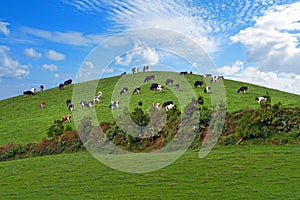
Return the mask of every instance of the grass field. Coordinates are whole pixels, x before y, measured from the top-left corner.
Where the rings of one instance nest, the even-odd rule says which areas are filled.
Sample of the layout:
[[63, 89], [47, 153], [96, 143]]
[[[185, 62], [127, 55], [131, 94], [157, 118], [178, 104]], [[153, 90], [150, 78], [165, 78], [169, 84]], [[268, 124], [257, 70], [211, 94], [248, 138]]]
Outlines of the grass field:
[[[47, 129], [52, 125], [54, 120], [60, 119], [64, 116], [72, 113], [67, 108], [65, 103], [67, 99], [73, 99], [72, 94], [74, 85], [68, 85], [62, 92], [57, 88], [48, 89], [42, 92], [38, 92], [35, 96], [19, 96], [0, 101], [0, 145], [11, 143], [26, 143], [34, 141], [39, 141], [46, 136]], [[194, 88], [193, 83], [197, 80], [203, 80], [199, 75], [186, 75], [184, 78], [177, 73], [167, 73], [156, 77], [156, 82], [165, 85], [166, 78], [174, 78], [174, 83], [183, 83], [186, 78], [191, 84], [191, 90], [188, 90], [188, 86], [182, 84], [180, 89], [175, 91], [174, 86], [167, 86], [163, 93], [148, 90], [151, 82], [144, 84], [143, 81], [146, 75], [154, 74], [157, 72], [148, 72], [146, 73], [140, 73], [133, 75], [127, 75], [121, 78], [120, 76], [107, 78], [89, 82], [77, 84], [82, 86], [81, 94], [85, 95], [86, 89], [92, 85], [96, 85], [94, 93], [90, 94], [86, 100], [92, 100], [93, 97], [100, 89], [103, 93], [103, 99], [101, 103], [96, 105], [95, 109], [99, 122], [106, 121], [112, 121], [113, 119], [111, 111], [108, 106], [112, 100], [124, 101], [129, 99], [129, 109], [132, 111], [137, 105], [139, 101], [143, 102], [142, 108], [147, 112], [150, 108], [152, 103], [157, 102], [162, 103], [166, 101], [172, 100], [178, 105], [178, 97], [182, 98], [183, 102], [190, 99], [193, 95], [197, 97], [200, 95], [204, 97], [205, 106], [210, 107], [211, 96], [204, 93], [203, 88]], [[300, 107], [300, 96], [254, 85], [224, 79], [224, 85], [226, 93], [225, 99], [228, 111], [234, 111], [248, 107], [257, 108], [259, 105], [254, 100], [255, 97], [265, 95], [267, 90], [272, 98], [272, 103], [284, 102], [283, 106], [296, 107]], [[122, 85], [129, 87], [129, 94], [122, 96], [118, 95]], [[243, 85], [250, 87], [248, 93], [242, 94], [237, 93], [238, 88]], [[142, 90], [141, 94], [131, 96], [132, 89], [137, 86], [141, 86]], [[75, 113], [81, 112], [79, 106], [79, 100], [74, 97]], [[44, 109], [39, 109], [39, 102], [44, 101], [46, 105]], [[74, 128], [74, 123], [69, 124]], [[219, 93], [213, 90], [213, 94]], [[190, 94], [192, 90], [195, 94]], [[220, 85], [223, 83], [214, 83]], [[121, 108], [125, 106], [121, 104]]]
[[194, 150], [187, 151], [181, 158], [171, 165], [157, 171], [143, 174], [133, 174], [117, 171], [107, 167], [97, 161], [86, 152], [39, 157], [0, 163], [0, 187], [1, 199], [223, 199], [281, 199], [300, 199], [300, 154], [298, 145], [258, 145], [256, 146], [239, 146], [215, 147], [210, 154], [202, 159], [198, 159], [198, 152]]

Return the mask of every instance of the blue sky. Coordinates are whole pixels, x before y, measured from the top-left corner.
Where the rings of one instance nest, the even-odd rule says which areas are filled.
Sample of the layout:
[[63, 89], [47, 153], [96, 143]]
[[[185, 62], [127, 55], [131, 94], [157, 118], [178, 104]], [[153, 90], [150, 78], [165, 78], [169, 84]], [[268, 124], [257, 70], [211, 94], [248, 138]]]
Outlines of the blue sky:
[[[100, 43], [109, 37], [129, 31], [146, 28], [157, 28], [174, 31], [184, 35], [199, 45], [208, 55], [212, 60], [216, 68], [213, 74], [222, 75], [227, 78], [243, 81], [300, 94], [300, 47], [299, 43], [300, 33], [300, 1], [286, 0], [235, 0], [231, 1], [223, 0], [205, 0], [201, 1], [183, 0], [158, 0], [154, 1], [132, 0], [110, 1], [82, 0], [42, 0], [29, 0], [25, 1], [9, 0], [2, 0], [0, 8], [0, 83], [2, 90], [0, 97], [2, 99], [22, 94], [23, 90], [28, 90], [34, 87], [38, 89], [42, 83], [46, 88], [56, 87], [60, 83], [69, 78], [75, 79], [81, 65], [87, 65], [91, 67], [96, 64], [86, 59], [92, 50]], [[157, 64], [174, 65], [174, 59], [165, 59], [167, 54], [161, 51], [154, 46], [148, 47], [141, 41], [136, 41], [131, 51], [126, 52], [112, 60], [116, 64], [104, 70], [106, 76], [118, 75], [125, 71], [129, 71], [131, 67], [139, 64], [148, 63], [153, 66]], [[174, 69], [180, 71], [194, 69], [183, 65]], [[176, 62], [181, 62], [179, 58]]]

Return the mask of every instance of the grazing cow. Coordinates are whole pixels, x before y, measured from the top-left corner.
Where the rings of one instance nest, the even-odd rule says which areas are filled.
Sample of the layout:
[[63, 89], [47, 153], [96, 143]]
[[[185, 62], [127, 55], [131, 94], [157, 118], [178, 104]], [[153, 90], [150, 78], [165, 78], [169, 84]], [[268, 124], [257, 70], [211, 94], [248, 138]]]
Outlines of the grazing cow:
[[31, 88], [31, 90], [30, 91], [35, 94], [36, 93], [36, 89], [35, 88]]
[[62, 84], [59, 84], [59, 89], [62, 90], [64, 89], [64, 84], [60, 83]]
[[94, 101], [89, 101], [88, 103], [87, 101], [86, 107], [91, 108], [94, 106]]
[[139, 94], [141, 89], [139, 88], [141, 87], [136, 87], [135, 89], [134, 87], [133, 94]]
[[42, 110], [45, 106], [45, 103], [44, 102], [40, 102], [39, 106]]
[[112, 101], [110, 105], [109, 104], [109, 108], [114, 109], [115, 108], [119, 108], [119, 101]]
[[70, 103], [68, 106], [68, 109], [71, 111], [75, 110], [74, 109], [74, 105]]
[[144, 80], [144, 84], [145, 83], [151, 80], [154, 80], [155, 76], [156, 75], [148, 75], [150, 76], [146, 76]]
[[180, 85], [179, 84], [175, 84], [175, 89], [179, 89], [180, 87]]
[[149, 71], [149, 66], [144, 66], [143, 68], [143, 72], [145, 72]]
[[173, 101], [167, 101], [169, 102], [165, 102], [163, 103], [163, 107], [165, 107], [169, 105], [174, 104]]
[[30, 91], [25, 91], [24, 90], [23, 95], [34, 95], [36, 93], [33, 93], [33, 92], [29, 90]]
[[186, 71], [182, 71], [184, 72], [180, 72], [180, 75], [187, 75], [189, 73]]
[[167, 111], [173, 108], [174, 106], [173, 101], [167, 101], [169, 102], [165, 102], [164, 101], [163, 106], [165, 109]]
[[99, 96], [95, 96], [93, 101], [95, 102], [93, 103], [100, 103], [101, 101], [101, 97]]
[[44, 86], [42, 85], [40, 85], [40, 91], [43, 91], [44, 90]]
[[159, 109], [160, 109], [160, 103], [152, 103], [152, 108]]
[[161, 92], [163, 91], [163, 86], [162, 85], [158, 85], [156, 89], [156, 91]]
[[246, 93], [248, 91], [248, 87], [246, 86], [241, 86], [238, 90], [237, 92], [240, 93], [241, 92]]
[[126, 72], [123, 72], [121, 75], [121, 76], [126, 75]]
[[166, 85], [170, 85], [169, 84], [173, 85], [174, 80], [170, 79], [167, 79], [166, 81]]
[[158, 86], [158, 84], [156, 83], [152, 83], [150, 87], [150, 90], [156, 90]]
[[133, 74], [137, 73], [138, 71], [138, 67], [133, 67], [135, 68], [131, 68], [133, 69], [131, 70]]
[[66, 105], [69, 106], [67, 105], [71, 104], [71, 100], [69, 99], [66, 100]]
[[70, 124], [71, 120], [71, 115], [66, 115], [68, 116], [64, 116], [62, 119], [63, 124], [65, 122], [69, 122]]
[[204, 74], [203, 77], [207, 78], [208, 77], [212, 77], [212, 75], [210, 74]]
[[213, 82], [216, 83], [220, 81], [221, 79], [225, 79], [224, 78], [223, 76], [213, 76], [210, 82], [213, 83]]
[[65, 81], [64, 84], [64, 85], [68, 85], [72, 84], [72, 79], [69, 79]]
[[197, 87], [203, 87], [203, 82], [201, 81], [195, 81], [194, 86]]
[[98, 91], [97, 96], [101, 98], [103, 93], [100, 91]]
[[121, 89], [120, 94], [120, 95], [125, 94], [128, 92], [128, 88], [126, 87], [125, 87]]
[[206, 86], [204, 90], [204, 93], [211, 93], [211, 87], [210, 86]]
[[267, 98], [265, 97], [256, 97], [255, 100], [256, 101], [259, 103], [264, 102], [268, 101], [267, 100]]
[[86, 100], [81, 100], [80, 102], [80, 106], [83, 107], [87, 106], [87, 104]]

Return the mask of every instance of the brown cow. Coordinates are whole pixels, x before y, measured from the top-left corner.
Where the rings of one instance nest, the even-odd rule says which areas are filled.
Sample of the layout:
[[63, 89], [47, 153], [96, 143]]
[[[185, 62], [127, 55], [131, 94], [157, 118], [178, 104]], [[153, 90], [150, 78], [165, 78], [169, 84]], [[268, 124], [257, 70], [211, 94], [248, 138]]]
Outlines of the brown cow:
[[71, 115], [66, 115], [68, 116], [64, 116], [62, 119], [62, 121], [63, 123], [68, 121], [70, 124], [71, 119]]

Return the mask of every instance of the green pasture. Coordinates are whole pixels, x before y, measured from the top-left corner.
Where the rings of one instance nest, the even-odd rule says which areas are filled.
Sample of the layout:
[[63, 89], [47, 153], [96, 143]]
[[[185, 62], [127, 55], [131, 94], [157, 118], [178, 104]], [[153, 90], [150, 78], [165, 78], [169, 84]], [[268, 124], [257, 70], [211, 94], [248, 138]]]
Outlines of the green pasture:
[[[152, 103], [156, 102], [161, 104], [166, 101], [174, 101], [178, 108], [182, 108], [194, 97], [203, 96], [204, 100], [204, 106], [210, 107], [212, 102], [224, 102], [227, 106], [227, 110], [231, 112], [248, 107], [257, 108], [259, 105], [254, 100], [255, 97], [265, 95], [268, 91], [272, 98], [272, 104], [279, 102], [283, 102], [283, 106], [292, 107], [300, 107], [300, 96], [250, 84], [225, 79], [219, 83], [210, 83], [210, 80], [205, 81], [200, 75], [188, 75], [184, 76], [177, 73], [165, 72], [147, 72], [145, 73], [130, 74], [123, 76], [113, 77], [66, 86], [64, 90], [60, 91], [58, 87], [49, 89], [39, 92], [34, 96], [18, 96], [0, 101], [0, 145], [11, 143], [26, 143], [35, 141], [39, 141], [46, 136], [47, 129], [53, 124], [54, 120], [60, 119], [64, 116], [69, 114], [73, 115], [77, 113], [86, 112], [87, 108], [80, 108], [79, 101], [84, 98], [86, 101], [92, 100], [99, 90], [103, 92], [103, 99], [101, 103], [95, 105], [95, 108], [88, 111], [92, 113], [95, 112], [99, 122], [106, 121], [113, 122], [113, 116], [108, 104], [112, 101], [121, 101], [119, 113], [126, 107], [131, 111], [138, 106], [138, 102], [142, 101], [142, 107], [145, 112], [149, 112]], [[144, 78], [148, 75], [155, 75], [155, 82], [165, 87], [163, 92], [150, 91], [149, 86], [154, 81], [144, 82]], [[209, 85], [212, 87], [212, 94], [204, 93], [204, 88], [194, 88], [193, 84], [197, 80], [204, 81], [204, 86]], [[181, 88], [177, 91], [174, 86], [166, 86], [165, 82], [168, 77], [174, 79], [174, 84], [179, 83]], [[72, 99], [75, 106], [73, 113], [69, 111], [65, 103], [67, 99]], [[249, 92], [238, 94], [237, 91], [241, 85], [249, 86]], [[132, 95], [133, 87], [141, 86], [141, 94]], [[119, 93], [122, 87], [129, 87], [129, 93], [121, 96]], [[39, 105], [41, 101], [45, 101], [45, 108], [40, 110]], [[76, 95], [73, 96], [73, 88], [77, 90]], [[75, 128], [73, 121], [70, 126]]]
[[79, 199], [197, 199], [265, 199], [300, 199], [300, 157], [298, 145], [254, 145], [252, 146], [238, 146], [216, 147], [203, 159], [198, 158], [198, 150], [189, 150], [174, 163], [164, 168], [152, 172], [140, 174], [122, 172], [110, 168], [97, 161], [87, 152], [38, 157], [4, 162], [0, 162], [0, 199]]

